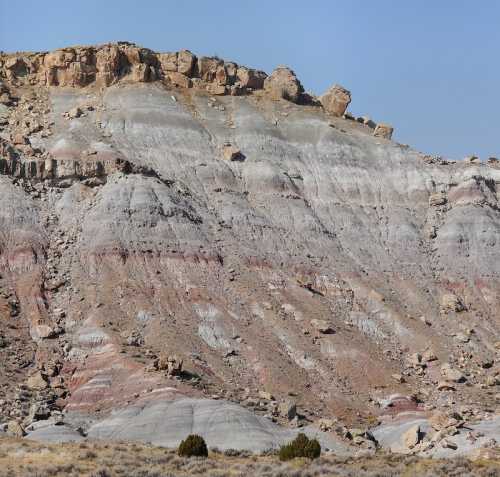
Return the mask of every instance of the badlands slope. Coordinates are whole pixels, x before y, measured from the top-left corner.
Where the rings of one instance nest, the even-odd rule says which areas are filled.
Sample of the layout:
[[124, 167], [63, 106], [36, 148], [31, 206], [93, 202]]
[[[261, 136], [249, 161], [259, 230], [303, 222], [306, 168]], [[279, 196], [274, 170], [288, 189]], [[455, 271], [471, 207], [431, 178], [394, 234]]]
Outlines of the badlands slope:
[[[186, 51], [161, 55], [126, 43], [43, 52], [0, 55], [0, 170], [0, 290], [2, 381], [1, 419], [7, 432], [43, 440], [132, 439], [173, 447], [192, 430], [205, 436], [210, 446], [259, 450], [275, 447], [302, 428], [320, 437], [324, 446], [342, 454], [376, 446], [365, 428], [378, 426], [372, 434], [387, 448], [453, 455], [449, 440], [461, 443], [457, 452], [492, 446], [498, 436], [500, 296], [500, 218], [498, 196], [500, 169], [497, 161], [453, 161], [427, 156], [392, 140], [386, 130], [343, 114], [351, 98], [341, 87], [318, 99], [307, 95], [291, 70], [280, 68], [270, 76], [218, 59], [197, 57]], [[404, 444], [408, 423], [422, 425], [416, 444]], [[457, 423], [429, 425], [429, 417], [459, 413]], [[435, 431], [457, 427], [458, 439], [445, 433], [430, 443]]]

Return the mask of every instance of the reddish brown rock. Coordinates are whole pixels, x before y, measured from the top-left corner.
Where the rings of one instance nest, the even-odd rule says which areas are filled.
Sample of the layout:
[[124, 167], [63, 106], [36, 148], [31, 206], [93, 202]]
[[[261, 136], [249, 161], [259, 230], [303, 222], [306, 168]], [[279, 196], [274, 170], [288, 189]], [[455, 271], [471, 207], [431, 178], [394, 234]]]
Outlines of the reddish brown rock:
[[225, 81], [226, 76], [225, 71], [223, 68], [223, 61], [218, 58], [214, 57], [200, 57], [197, 62], [198, 70], [198, 74], [201, 79], [205, 81], [210, 82], [216, 80], [216, 75], [219, 69], [219, 77]]
[[96, 78], [97, 82], [105, 86], [108, 86], [114, 82], [119, 76], [121, 54], [119, 48], [115, 45], [107, 45], [98, 50], [96, 54], [96, 65], [97, 71]]
[[163, 72], [177, 72], [178, 64], [178, 56], [177, 52], [167, 52], [158, 54], [158, 59], [162, 68]]
[[227, 91], [225, 86], [224, 85], [220, 85], [216, 83], [212, 83], [207, 86], [207, 90], [210, 94], [215, 95], [225, 95]]
[[228, 82], [228, 76], [225, 65], [219, 65], [216, 70], [215, 75], [215, 81], [217, 85], [226, 85]]
[[194, 65], [196, 60], [196, 56], [188, 50], [182, 50], [178, 52], [177, 59], [177, 71], [185, 75], [190, 76], [192, 73]]
[[29, 389], [36, 390], [41, 390], [45, 389], [49, 386], [45, 377], [41, 372], [38, 372], [33, 375], [27, 380], [27, 385]]
[[239, 67], [237, 70], [237, 79], [240, 83], [242, 87], [254, 89], [258, 90], [264, 88], [264, 82], [267, 76], [264, 72], [244, 67]]
[[70, 48], [61, 50], [57, 50], [45, 56], [43, 65], [45, 69], [45, 77], [47, 86], [63, 86], [80, 87], [85, 86], [95, 80], [96, 73], [94, 49], [90, 48], [81, 48], [77, 50]]
[[166, 76], [166, 77], [171, 84], [177, 87], [188, 88], [192, 87], [192, 82], [190, 78], [183, 74], [178, 72], [168, 72]]
[[151, 75], [151, 71], [149, 66], [145, 64], [141, 63], [133, 66], [132, 71], [132, 80], [138, 82], [146, 82], [150, 81]]
[[339, 85], [334, 85], [324, 94], [320, 97], [320, 101], [326, 111], [334, 116], [338, 117], [342, 117], [351, 101], [351, 93], [346, 89]]
[[286, 99], [292, 102], [298, 102], [299, 99], [304, 90], [300, 82], [293, 71], [287, 67], [279, 67], [274, 70], [272, 74], [265, 79], [264, 84], [264, 89], [269, 92], [272, 99]]
[[377, 137], [380, 137], [391, 140], [392, 136], [394, 130], [392, 126], [388, 125], [389, 124], [379, 123], [375, 128], [373, 135]]
[[172, 376], [177, 376], [182, 374], [183, 362], [184, 361], [175, 355], [168, 355], [162, 354], [157, 361], [157, 370], [163, 370], [167, 371], [167, 375]]

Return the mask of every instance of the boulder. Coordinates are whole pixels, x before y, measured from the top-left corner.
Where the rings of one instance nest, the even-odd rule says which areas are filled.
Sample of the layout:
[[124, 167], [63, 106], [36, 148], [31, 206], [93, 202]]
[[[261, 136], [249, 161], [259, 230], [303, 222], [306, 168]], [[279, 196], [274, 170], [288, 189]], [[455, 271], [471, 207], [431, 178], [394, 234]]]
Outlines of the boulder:
[[409, 355], [407, 359], [407, 361], [410, 366], [417, 367], [425, 366], [422, 355], [419, 353], [414, 353], [410, 355]]
[[314, 319], [309, 323], [317, 330], [321, 333], [324, 334], [333, 334], [335, 331], [331, 325], [326, 320]]
[[392, 374], [391, 376], [396, 382], [401, 383], [405, 383], [406, 381], [403, 375], [399, 374]]
[[447, 293], [442, 296], [440, 300], [440, 304], [441, 312], [445, 312], [444, 313], [452, 311], [453, 312], [460, 312], [465, 310], [465, 307], [459, 297], [452, 293]]
[[217, 68], [215, 74], [215, 83], [218, 85], [223, 86], [227, 84], [230, 82], [228, 73], [224, 64], [217, 66]]
[[420, 442], [421, 436], [420, 425], [414, 425], [405, 432], [402, 437], [404, 447], [408, 449], [412, 449]]
[[226, 143], [223, 147], [223, 158], [226, 160], [230, 161], [234, 161], [238, 160], [241, 156], [241, 150], [237, 148], [229, 143]]
[[79, 107], [74, 107], [68, 111], [67, 116], [70, 119], [74, 119], [79, 117], [82, 116], [83, 112], [81, 108]]
[[29, 389], [36, 390], [41, 390], [45, 389], [49, 386], [45, 377], [41, 372], [38, 372], [33, 375], [27, 380], [26, 384]]
[[429, 206], [433, 207], [442, 205], [446, 204], [447, 201], [446, 194], [442, 192], [436, 192], [438, 193], [434, 193], [429, 196]]
[[158, 59], [163, 72], [178, 72], [178, 52], [168, 52], [166, 53], [162, 53], [158, 54]]
[[217, 84], [218, 83], [212, 83], [207, 86], [207, 91], [212, 95], [221, 96], [226, 94], [227, 90], [226, 91], [226, 86]]
[[22, 437], [26, 435], [24, 428], [16, 421], [9, 421], [7, 425], [7, 435], [14, 437]]
[[437, 384], [437, 390], [440, 391], [455, 391], [456, 389], [456, 387], [451, 382], [447, 381], [439, 381]]
[[189, 76], [192, 74], [194, 65], [196, 60], [196, 56], [188, 50], [180, 50], [177, 55], [177, 71], [187, 76]]
[[[223, 67], [223, 61], [218, 58], [214, 57], [200, 57], [197, 62], [198, 72], [199, 77], [203, 80], [207, 82], [212, 82], [216, 79], [216, 75], [219, 67]], [[225, 79], [225, 70], [224, 72], [224, 81]]]
[[422, 355], [422, 361], [426, 363], [438, 360], [438, 358], [432, 349], [426, 349]]
[[279, 415], [289, 420], [291, 420], [295, 418], [297, 414], [297, 408], [296, 403], [290, 400], [282, 401], [279, 405]]
[[455, 442], [448, 439], [443, 439], [440, 444], [441, 444], [441, 447], [446, 448], [453, 450], [457, 450], [458, 446]]
[[145, 64], [141, 63], [133, 65], [132, 70], [132, 80], [135, 82], [147, 82], [151, 80], [151, 71], [149, 66]]
[[335, 419], [321, 418], [317, 423], [319, 429], [325, 432], [332, 431], [334, 428], [337, 421]]
[[375, 122], [369, 117], [367, 116], [361, 116], [356, 119], [356, 121], [369, 127], [373, 130], [376, 126]]
[[178, 72], [167, 72], [166, 77], [173, 86], [184, 88], [189, 88], [192, 86], [192, 82], [190, 78], [183, 74]]
[[270, 393], [265, 391], [259, 391], [259, 398], [270, 401], [272, 401], [274, 400], [274, 396]]
[[464, 423], [463, 418], [458, 413], [452, 412], [446, 412], [436, 411], [431, 415], [429, 419], [429, 423], [434, 430], [439, 431], [453, 427], [457, 428], [462, 426]]
[[30, 422], [47, 419], [51, 416], [51, 412], [48, 404], [44, 402], [35, 402], [30, 405], [27, 421]]
[[163, 370], [167, 371], [167, 376], [178, 376], [182, 374], [183, 364], [183, 360], [178, 357], [179, 356], [173, 355], [168, 355], [162, 354], [156, 362], [156, 366], [158, 370]]
[[393, 137], [392, 136], [394, 129], [393, 127], [387, 124], [381, 123], [380, 122], [375, 128], [373, 135], [376, 137], [381, 137], [389, 140]]
[[243, 67], [238, 67], [236, 75], [238, 80], [242, 88], [248, 88], [256, 90], [262, 89], [264, 86], [264, 82], [267, 76], [265, 72]]
[[351, 101], [351, 93], [346, 89], [339, 85], [334, 85], [326, 91], [319, 99], [324, 109], [329, 113], [336, 117], [342, 117]]
[[457, 383], [462, 382], [466, 380], [464, 375], [459, 371], [456, 369], [452, 368], [450, 364], [446, 363], [441, 366], [441, 373], [444, 378], [448, 381], [455, 382]]
[[300, 97], [304, 91], [303, 87], [293, 71], [287, 67], [280, 66], [274, 70], [272, 74], [265, 79], [264, 84], [264, 89], [271, 95], [272, 99], [278, 100], [279, 99], [285, 99], [295, 103], [299, 101]]

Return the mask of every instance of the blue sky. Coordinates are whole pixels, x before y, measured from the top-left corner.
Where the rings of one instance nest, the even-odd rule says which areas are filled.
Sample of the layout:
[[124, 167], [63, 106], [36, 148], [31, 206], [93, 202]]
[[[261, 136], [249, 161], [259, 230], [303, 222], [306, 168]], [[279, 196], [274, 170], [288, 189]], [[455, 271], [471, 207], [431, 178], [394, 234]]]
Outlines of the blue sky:
[[307, 90], [319, 94], [333, 83], [339, 83], [351, 90], [353, 98], [350, 109], [355, 115], [368, 115], [377, 121], [389, 122], [395, 126], [395, 139], [423, 151], [457, 159], [473, 153], [483, 157], [500, 156], [500, 127], [497, 122], [500, 108], [500, 2], [493, 0], [472, 1], [454, 0], [423, 0], [416, 2], [397, 0], [336, 0], [224, 2], [195, 0], [185, 1], [77, 0], [24, 1], [0, 0], [0, 51], [47, 50], [75, 44], [90, 44], [127, 39], [155, 50], [166, 51], [187, 48], [200, 55], [216, 55], [270, 72], [276, 65], [285, 64], [294, 69]]

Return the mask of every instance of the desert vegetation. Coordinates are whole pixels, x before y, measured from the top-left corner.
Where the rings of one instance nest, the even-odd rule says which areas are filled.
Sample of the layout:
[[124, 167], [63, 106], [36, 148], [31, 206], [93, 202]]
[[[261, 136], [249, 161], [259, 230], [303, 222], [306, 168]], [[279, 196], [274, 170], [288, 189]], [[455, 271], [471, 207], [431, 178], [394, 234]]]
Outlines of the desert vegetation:
[[252, 476], [257, 477], [305, 477], [328, 476], [353, 477], [398, 476], [436, 476], [457, 477], [468, 476], [491, 477], [500, 475], [500, 461], [482, 460], [474, 462], [464, 459], [444, 460], [419, 458], [414, 456], [398, 456], [379, 452], [372, 456], [364, 456], [344, 458], [324, 453], [318, 459], [298, 458], [283, 463], [275, 453], [259, 456], [230, 450], [225, 452], [210, 449], [207, 457], [180, 457], [175, 449], [167, 449], [149, 445], [123, 442], [111, 443], [106, 442], [55, 444], [43, 444], [27, 440], [4, 438], [0, 440], [0, 477], [30, 476], [43, 477], [185, 477], [189, 476], [232, 477]]
[[208, 457], [208, 451], [205, 440], [201, 436], [192, 434], [180, 443], [178, 450], [178, 455], [182, 457]]
[[317, 439], [309, 439], [304, 433], [299, 433], [295, 439], [289, 443], [281, 447], [279, 453], [279, 457], [281, 461], [288, 461], [295, 458], [302, 458], [315, 459], [321, 456], [321, 447]]

